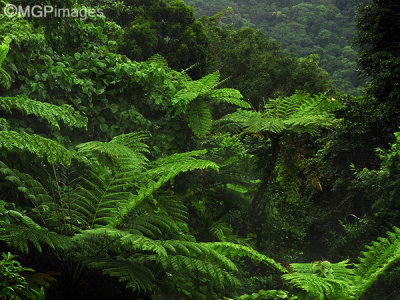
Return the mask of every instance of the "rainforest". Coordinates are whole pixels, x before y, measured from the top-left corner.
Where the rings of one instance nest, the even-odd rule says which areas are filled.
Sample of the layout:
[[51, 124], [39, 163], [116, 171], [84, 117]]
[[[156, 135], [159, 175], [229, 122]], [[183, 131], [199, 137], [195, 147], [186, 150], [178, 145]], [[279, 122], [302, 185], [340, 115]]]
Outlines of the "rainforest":
[[249, 299], [336, 300], [400, 299], [400, 2], [395, 0], [70, 0], [0, 0], [0, 299], [139, 299], [143, 300], [204, 299], [245, 300]]

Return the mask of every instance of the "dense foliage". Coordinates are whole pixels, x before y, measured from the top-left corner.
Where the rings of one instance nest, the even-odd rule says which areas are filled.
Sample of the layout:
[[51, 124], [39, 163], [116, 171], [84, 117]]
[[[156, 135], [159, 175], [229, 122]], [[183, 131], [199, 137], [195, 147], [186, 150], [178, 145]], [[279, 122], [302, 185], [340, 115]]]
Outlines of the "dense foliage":
[[186, 0], [186, 3], [195, 7], [195, 11], [198, 16], [211, 16], [229, 8], [226, 14], [220, 16], [224, 25], [238, 27], [248, 27], [260, 29], [263, 33], [281, 43], [284, 48], [302, 57], [306, 57], [312, 54], [319, 54], [319, 63], [329, 74], [331, 81], [342, 91], [353, 94], [360, 92], [359, 87], [363, 84], [358, 76], [356, 63], [357, 53], [350, 45], [355, 33], [354, 15], [356, 7], [366, 0], [348, 0], [344, 1], [332, 0], [327, 1], [315, 0], [302, 1], [292, 0], [263, 1], [241, 0]]
[[[361, 74], [369, 84], [362, 90], [353, 72], [357, 53], [349, 47], [354, 32], [351, 20], [360, 1], [195, 1], [195, 5], [208, 12], [230, 5], [234, 8], [200, 20], [195, 18], [193, 9], [180, 0], [67, 1], [49, 0], [46, 4], [73, 9], [101, 9], [105, 14], [83, 18], [35, 18], [5, 15], [6, 0], [0, 4], [0, 160], [0, 299], [396, 299], [399, 294], [400, 231], [399, 196], [400, 175], [399, 90], [398, 82], [400, 68], [398, 35], [400, 5], [394, 0], [372, 0], [358, 7], [356, 45]], [[359, 97], [346, 95], [359, 87]], [[14, 1], [23, 6], [33, 4], [28, 0]], [[282, 34], [281, 45], [272, 39]]]

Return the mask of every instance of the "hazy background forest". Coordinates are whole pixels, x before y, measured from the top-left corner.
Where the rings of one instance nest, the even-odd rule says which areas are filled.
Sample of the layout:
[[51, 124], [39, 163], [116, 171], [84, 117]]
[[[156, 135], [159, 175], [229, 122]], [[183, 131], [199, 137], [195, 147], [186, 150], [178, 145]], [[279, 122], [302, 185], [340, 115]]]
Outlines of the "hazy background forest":
[[305, 1], [283, 0], [270, 1], [252, 0], [47, 0], [42, 5], [80, 11], [95, 10], [101, 13], [88, 17], [40, 17], [9, 15], [14, 6], [25, 8], [38, 4], [31, 0], [4, 1], [0, 2], [0, 251], [0, 299], [365, 299], [400, 299], [400, 55], [400, 3], [396, 0], [315, 0]]
[[221, 26], [231, 26], [237, 29], [244, 27], [259, 29], [267, 36], [277, 41], [281, 44], [284, 51], [294, 53], [301, 57], [305, 57], [316, 53], [319, 57], [319, 65], [328, 72], [331, 82], [342, 91], [353, 95], [359, 94], [364, 82], [358, 75], [356, 62], [357, 58], [357, 51], [351, 45], [356, 32], [355, 19], [354, 19], [357, 6], [367, 1], [364, 0], [339, 1], [335, 0], [286, 1], [228, 0], [212, 0], [208, 1], [196, 0], [187, 0], [186, 3], [194, 7], [196, 16], [200, 17], [205, 16], [209, 17], [231, 8], [221, 19]]

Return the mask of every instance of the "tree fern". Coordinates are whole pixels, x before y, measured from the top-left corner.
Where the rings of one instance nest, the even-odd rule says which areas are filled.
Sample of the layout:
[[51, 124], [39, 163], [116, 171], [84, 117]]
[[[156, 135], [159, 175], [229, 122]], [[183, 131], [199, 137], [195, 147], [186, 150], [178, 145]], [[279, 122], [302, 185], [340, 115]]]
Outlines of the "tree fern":
[[181, 173], [184, 172], [211, 168], [212, 169], [218, 170], [218, 166], [214, 163], [206, 160], [197, 159], [195, 158], [207, 152], [204, 150], [200, 151], [195, 151], [178, 154], [174, 154], [170, 156], [156, 160], [156, 161], [149, 164], [147, 171], [143, 173], [143, 180], [140, 188], [134, 196], [129, 201], [126, 206], [122, 208], [120, 216], [122, 217], [114, 221], [114, 226], [121, 224], [125, 222], [136, 206], [167, 182]]
[[291, 272], [282, 276], [286, 280], [292, 285], [305, 291], [311, 299], [348, 299], [352, 298], [353, 292], [353, 270], [348, 267], [349, 266], [348, 261], [343, 261], [335, 264], [327, 261], [320, 261], [309, 264], [303, 263], [295, 263], [290, 265]]
[[24, 132], [8, 131], [0, 131], [0, 148], [4, 151], [16, 153], [22, 153], [26, 152], [32, 154], [39, 159], [44, 160], [51, 164], [61, 164], [65, 166], [70, 165], [73, 153], [65, 148], [64, 146], [57, 142], [40, 136], [35, 134], [29, 134]]
[[72, 107], [67, 105], [61, 106], [54, 105], [49, 103], [45, 103], [29, 99], [25, 96], [20, 96], [16, 97], [0, 97], [0, 110], [10, 114], [15, 110], [19, 111], [27, 115], [33, 115], [40, 119], [47, 121], [53, 129], [60, 130], [60, 121], [61, 121], [70, 128], [87, 128], [87, 118], [78, 113]]
[[210, 110], [208, 107], [206, 102], [200, 100], [196, 100], [191, 102], [189, 106], [187, 117], [189, 126], [197, 137], [204, 137], [210, 130], [212, 126], [212, 119]]
[[136, 292], [140, 292], [149, 293], [153, 291], [154, 287], [155, 278], [152, 270], [143, 264], [132, 259], [121, 257], [116, 257], [111, 259], [102, 257], [90, 257], [85, 260], [89, 261], [88, 266], [96, 269], [100, 269], [102, 273], [111, 277], [117, 277], [119, 282], [123, 282], [126, 283], [126, 287]]
[[[139, 234], [132, 234], [119, 230], [104, 228], [103, 229], [87, 230], [74, 237], [74, 241], [81, 241], [87, 239], [92, 239], [92, 236], [96, 236], [107, 235], [109, 242], [105, 241], [109, 247], [114, 248], [125, 249], [129, 253], [135, 253], [124, 257], [119, 256], [112, 258], [104, 258], [87, 256], [84, 260], [89, 266], [102, 269], [107, 274], [118, 277], [133, 289], [144, 289], [149, 290], [150, 286], [148, 280], [152, 277], [145, 274], [140, 274], [141, 270], [146, 270], [155, 264], [160, 266], [165, 271], [180, 276], [186, 273], [186, 279], [198, 276], [212, 280], [222, 287], [230, 287], [239, 285], [237, 279], [230, 273], [238, 271], [236, 267], [229, 259], [215, 251], [205, 243], [199, 243], [180, 240], [156, 240], [150, 239]], [[125, 263], [131, 266], [135, 265], [142, 266], [135, 269], [126, 269]], [[154, 288], [155, 282], [153, 277], [151, 287]], [[147, 283], [145, 288], [142, 279]]]
[[182, 231], [181, 226], [172, 218], [167, 215], [164, 215], [147, 212], [136, 216], [128, 223], [127, 227], [129, 227], [131, 232], [137, 232], [153, 239], [161, 239], [174, 234], [179, 235]]
[[219, 81], [220, 77], [219, 72], [215, 72], [208, 75], [196, 81], [191, 80], [184, 83], [184, 88], [179, 91], [175, 96], [173, 101], [177, 104], [182, 104], [186, 105], [198, 98], [206, 96], [212, 90], [219, 85]]
[[104, 154], [116, 166], [126, 171], [131, 170], [136, 170], [138, 171], [143, 170], [143, 166], [148, 161], [144, 154], [148, 152], [148, 146], [141, 142], [146, 137], [142, 134], [138, 133], [131, 133], [114, 137], [110, 142], [93, 141], [77, 145], [77, 148], [82, 155], [85, 155], [89, 158], [93, 158], [100, 162], [98, 157], [94, 154]]
[[157, 199], [159, 206], [165, 210], [168, 215], [169, 216], [174, 220], [177, 222], [182, 223], [187, 223], [189, 218], [189, 214], [187, 208], [183, 202], [181, 198], [176, 195], [159, 195]]
[[334, 111], [342, 107], [339, 103], [328, 99], [323, 95], [317, 95], [312, 97], [307, 94], [298, 92], [290, 97], [270, 99], [264, 108], [263, 112], [244, 111], [240, 110], [224, 117], [218, 122], [223, 123], [231, 122], [238, 124], [243, 127], [244, 132], [253, 134], [264, 133], [275, 133], [290, 132], [316, 134], [319, 128], [328, 127], [334, 124], [338, 121], [333, 114]]
[[264, 263], [270, 267], [282, 273], [287, 273], [287, 270], [282, 266], [276, 262], [272, 259], [260, 253], [249, 247], [243, 246], [244, 245], [235, 244], [227, 242], [217, 242], [215, 243], [210, 243], [210, 247], [220, 253], [225, 255], [229, 255], [233, 257], [248, 257], [256, 261]]
[[187, 114], [188, 123], [196, 136], [203, 137], [211, 130], [212, 120], [209, 105], [222, 102], [229, 103], [240, 107], [247, 108], [251, 107], [248, 103], [242, 100], [242, 96], [240, 92], [234, 89], [223, 88], [217, 89], [217, 87], [221, 84], [219, 71], [217, 71], [202, 78], [196, 81], [193, 81], [189, 79], [183, 80], [183, 88], [179, 90], [172, 101], [176, 108], [178, 113], [185, 111]]
[[206, 260], [198, 259], [193, 257], [189, 257], [181, 255], [175, 255], [167, 258], [165, 257], [153, 257], [155, 261], [160, 263], [165, 269], [177, 274], [193, 277], [207, 278], [211, 281], [216, 283], [223, 288], [229, 288], [241, 286], [239, 280], [233, 276], [228, 272], [219, 266], [212, 263]]
[[6, 177], [3, 178], [14, 184], [18, 191], [24, 193], [27, 199], [32, 199], [35, 203], [47, 202], [48, 196], [47, 190], [43, 186], [40, 182], [36, 180], [29, 174], [23, 173], [16, 169], [12, 169], [8, 167], [5, 163], [0, 161], [0, 173]]
[[380, 238], [367, 247], [367, 251], [361, 253], [358, 264], [355, 265], [354, 274], [355, 272], [355, 289], [356, 299], [363, 295], [371, 286], [381, 278], [384, 274], [388, 272], [390, 268], [400, 261], [400, 228], [394, 227], [393, 231], [388, 233], [388, 238]]
[[2, 65], [6, 57], [9, 50], [9, 46], [11, 42], [11, 38], [7, 36], [6, 36], [2, 44], [0, 44], [0, 85], [1, 85], [7, 89], [9, 89], [11, 84], [11, 80], [10, 76], [2, 67]]
[[180, 88], [171, 101], [175, 109], [175, 115], [184, 115], [190, 127], [195, 135], [199, 137], [204, 137], [210, 131], [212, 124], [210, 105], [218, 103], [227, 103], [244, 108], [250, 108], [249, 104], [243, 100], [243, 97], [239, 91], [231, 88], [217, 88], [223, 83], [220, 79], [220, 75], [219, 71], [207, 75], [197, 80], [192, 80], [185, 71], [179, 72], [174, 71], [169, 68], [167, 63], [163, 57], [159, 55], [155, 55], [148, 59], [148, 63], [157, 65], [168, 73]]
[[6, 36], [2, 44], [0, 44], [0, 69], [6, 57], [9, 50], [9, 46], [11, 42], [11, 38], [7, 36]]
[[132, 180], [134, 180], [134, 176], [126, 172], [120, 172], [110, 176], [103, 178], [92, 171], [90, 179], [85, 178], [81, 178], [73, 193], [73, 200], [71, 204], [76, 221], [87, 228], [93, 228], [97, 225], [105, 225], [111, 222], [113, 217], [118, 213], [118, 207], [128, 202], [132, 195], [130, 191], [132, 186]]
[[[380, 238], [367, 247], [367, 251], [362, 252], [358, 264], [350, 264], [348, 260], [337, 263], [333, 263], [326, 261], [318, 261], [311, 263], [293, 263], [286, 269], [280, 270], [284, 273], [281, 277], [290, 285], [301, 291], [293, 291], [293, 297], [303, 299], [359, 299], [376, 283], [394, 266], [400, 261], [400, 229], [395, 227], [393, 231], [388, 233], [388, 238]], [[217, 249], [219, 248], [226, 253], [226, 247], [225, 243], [216, 243], [210, 246]], [[240, 249], [237, 253], [242, 253], [241, 246], [235, 245], [228, 245], [233, 249]], [[249, 299], [244, 295], [238, 299]], [[252, 257], [252, 254], [246, 256]], [[255, 256], [259, 257], [260, 253]], [[277, 269], [281, 266], [277, 265]]]
[[265, 106], [263, 111], [255, 111], [239, 110], [232, 114], [226, 115], [217, 122], [216, 125], [222, 124], [225, 129], [229, 123], [241, 128], [242, 133], [256, 136], [263, 139], [269, 137], [266, 149], [265, 158], [267, 157], [260, 183], [257, 191], [254, 195], [249, 211], [251, 228], [256, 234], [256, 248], [261, 247], [263, 233], [262, 228], [267, 216], [265, 214], [267, 201], [265, 201], [265, 196], [268, 186], [273, 179], [273, 173], [277, 165], [279, 155], [285, 153], [282, 151], [286, 146], [285, 139], [294, 134], [299, 135], [304, 134], [315, 135], [323, 128], [330, 127], [338, 122], [333, 112], [342, 106], [338, 103], [328, 98], [324, 95], [311, 96], [305, 93], [298, 92], [290, 97], [280, 97], [276, 99], [269, 100]]
[[168, 72], [171, 72], [172, 70], [168, 65], [168, 63], [163, 56], [159, 54], [156, 54], [147, 59], [147, 62], [151, 64], [154, 64], [162, 68]]
[[[180, 173], [192, 170], [210, 168], [218, 170], [218, 166], [210, 161], [198, 159], [206, 151], [197, 151], [172, 155], [152, 162], [147, 161], [141, 152], [148, 148], [143, 145], [137, 144], [128, 136], [121, 136], [108, 143], [86, 143], [79, 147], [79, 157], [87, 157], [94, 165], [86, 164], [89, 169], [70, 182], [53, 178], [59, 187], [56, 194], [28, 175], [2, 164], [0, 172], [36, 206], [48, 203], [50, 209], [60, 213], [60, 217], [66, 224], [50, 222], [49, 215], [43, 216], [31, 212], [32, 216], [44, 221], [41, 227], [31, 218], [10, 210], [3, 213], [1, 238], [11, 247], [27, 252], [31, 250], [31, 244], [41, 253], [45, 247], [59, 252], [66, 249], [86, 265], [102, 271], [105, 275], [116, 277], [134, 291], [150, 292], [154, 290], [157, 282], [154, 274], [172, 274], [171, 280], [176, 284], [181, 285], [187, 284], [189, 278], [193, 283], [194, 289], [198, 278], [222, 289], [232, 289], [240, 284], [233, 274], [238, 271], [236, 265], [220, 251], [221, 247], [210, 243], [198, 243], [184, 234], [187, 211], [180, 198], [170, 201], [167, 193], [160, 193], [159, 203], [147, 201], [147, 196], [157, 196], [156, 191], [165, 183]], [[93, 153], [104, 155], [110, 158], [103, 166], [93, 163], [102, 159]], [[241, 248], [245, 252], [254, 256], [256, 252]], [[129, 153], [135, 156], [135, 160], [128, 160]], [[117, 144], [127, 149], [117, 150]], [[65, 230], [69, 225], [73, 226], [71, 230]], [[52, 201], [55, 195], [58, 201]], [[154, 206], [153, 210], [146, 207]], [[79, 164], [80, 160], [72, 162]], [[123, 162], [129, 163], [123, 167]], [[66, 234], [74, 236], [67, 238]]]
[[43, 246], [47, 246], [54, 250], [57, 249], [68, 249], [72, 244], [69, 238], [58, 234], [38, 225], [29, 217], [24, 215], [16, 211], [10, 210], [3, 213], [3, 217], [0, 223], [5, 230], [0, 233], [0, 239], [6, 242], [10, 247], [15, 248], [25, 253], [29, 253], [31, 244], [40, 252], [43, 252]]

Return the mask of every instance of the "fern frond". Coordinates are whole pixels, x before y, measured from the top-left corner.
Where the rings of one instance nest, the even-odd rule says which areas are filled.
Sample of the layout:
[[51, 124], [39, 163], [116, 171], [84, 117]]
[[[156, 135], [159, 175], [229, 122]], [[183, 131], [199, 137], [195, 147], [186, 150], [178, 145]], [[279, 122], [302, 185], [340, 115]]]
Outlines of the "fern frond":
[[7, 217], [7, 221], [1, 221], [1, 227], [6, 230], [0, 233], [0, 239], [5, 241], [10, 247], [17, 249], [25, 253], [29, 253], [30, 246], [32, 245], [41, 253], [43, 250], [43, 246], [47, 246], [53, 249], [67, 249], [72, 246], [71, 240], [67, 237], [50, 231], [49, 230], [38, 225], [30, 218], [16, 211], [9, 210], [5, 214]]
[[216, 89], [217, 86], [221, 84], [219, 70], [196, 81], [188, 80], [184, 82], [184, 88], [179, 91], [175, 96], [173, 100], [174, 104], [186, 105], [190, 103], [195, 100], [202, 101], [206, 101], [214, 103], [218, 103], [223, 102], [228, 103], [244, 108], [250, 108], [250, 104], [244, 101], [242, 95], [239, 91], [235, 89], [227, 88]]
[[213, 243], [200, 243], [188, 241], [178, 240], [167, 240], [162, 242], [163, 245], [168, 252], [173, 255], [183, 255], [189, 257], [206, 260], [214, 264], [222, 267], [227, 270], [231, 272], [237, 272], [238, 270], [235, 264], [228, 258], [209, 246]]
[[155, 279], [152, 271], [144, 265], [133, 260], [118, 256], [114, 258], [93, 257], [87, 258], [86, 261], [89, 261], [88, 265], [93, 268], [100, 269], [102, 273], [111, 277], [118, 277], [119, 282], [126, 282], [126, 287], [131, 289], [136, 292], [142, 292], [147, 293], [151, 292], [154, 288]]
[[187, 208], [181, 199], [177, 198], [177, 196], [162, 196], [158, 197], [158, 199], [159, 204], [173, 220], [177, 221], [175, 222], [187, 223], [189, 218], [189, 214]]
[[142, 234], [147, 237], [154, 239], [160, 238], [173, 234], [177, 234], [181, 231], [175, 220], [168, 216], [164, 215], [148, 214], [143, 215], [139, 215], [134, 218], [130, 223], [129, 221], [128, 227], [132, 233], [136, 231]]
[[123, 245], [129, 249], [129, 251], [135, 250], [142, 251], [148, 251], [156, 253], [158, 256], [162, 257], [166, 257], [168, 256], [167, 251], [163, 245], [161, 241], [148, 238], [142, 235], [134, 234], [126, 234], [121, 240], [122, 245]]
[[[142, 142], [149, 138], [148, 137], [145, 133], [139, 132], [132, 132], [127, 134], [123, 134], [116, 136], [112, 139], [112, 142], [125, 146], [133, 150], [137, 155], [140, 154], [148, 153], [149, 149], [148, 145]], [[144, 155], [142, 159], [145, 159]]]
[[1, 67], [7, 55], [9, 50], [9, 46], [11, 42], [11, 38], [8, 36], [6, 36], [2, 44], [0, 44], [0, 85], [4, 87], [5, 89], [9, 89], [11, 85], [11, 78], [9, 74], [3, 69]]
[[229, 114], [217, 121], [217, 125], [223, 123], [227, 126], [227, 124], [233, 124], [237, 126], [242, 131], [249, 133], [253, 133], [265, 131], [279, 132], [279, 131], [283, 130], [284, 126], [280, 120], [270, 119], [266, 121], [261, 112], [252, 111], [248, 111], [239, 109], [239, 110], [231, 114]]
[[172, 71], [171, 70], [171, 69], [168, 65], [168, 63], [165, 58], [161, 55], [160, 54], [156, 54], [148, 58], [146, 62], [150, 64], [154, 64], [162, 68], [168, 72]]
[[17, 171], [19, 170], [9, 168], [4, 162], [0, 161], [0, 173], [5, 176], [5, 180], [9, 181], [16, 187], [18, 191], [24, 194], [25, 198], [32, 202], [35, 208], [40, 212], [40, 205], [46, 205], [51, 202], [51, 198], [47, 191], [43, 186], [43, 185], [28, 174]]
[[[206, 243], [200, 243], [178, 240], [156, 240], [150, 239], [139, 234], [130, 234], [125, 231], [109, 228], [100, 228], [96, 229], [83, 231], [73, 237], [74, 243], [86, 245], [90, 241], [103, 241], [104, 247], [100, 243], [97, 248], [92, 248], [91, 252], [97, 252], [96, 256], [83, 257], [85, 264], [103, 271], [103, 273], [112, 276], [118, 277], [120, 281], [127, 282], [127, 286], [132, 288], [133, 290], [144, 289], [143, 284], [145, 283], [140, 283], [140, 276], [145, 276], [147, 284], [145, 290], [149, 291], [151, 286], [155, 283], [154, 278], [149, 275], [154, 273], [150, 270], [155, 267], [159, 271], [161, 266], [164, 271], [172, 274], [174, 278], [184, 278], [184, 280], [195, 280], [199, 277], [215, 282], [222, 287], [236, 287], [240, 285], [238, 281], [230, 272], [237, 272], [237, 267], [226, 257], [213, 249]], [[106, 249], [107, 248], [123, 250], [127, 253], [133, 253], [128, 257], [117, 256], [115, 257], [108, 257]], [[120, 266], [124, 263], [130, 266]]]
[[233, 257], [244, 257], [242, 256], [248, 257], [258, 262], [262, 262], [276, 270], [282, 273], [287, 273], [287, 270], [282, 266], [276, 262], [272, 259], [264, 255], [249, 247], [241, 245], [228, 242], [215, 242], [213, 243], [208, 243], [209, 247], [220, 253], [224, 255], [229, 255]]
[[12, 110], [17, 110], [27, 115], [33, 115], [48, 122], [54, 129], [60, 130], [60, 121], [70, 128], [80, 128], [87, 129], [87, 118], [83, 116], [78, 112], [74, 110], [71, 106], [67, 105], [60, 106], [38, 101], [32, 100], [24, 96], [19, 96], [15, 97], [0, 97], [0, 109], [11, 115]]
[[[203, 94], [217, 87], [220, 83], [220, 75], [219, 71], [216, 71], [203, 77], [197, 81], [199, 83], [200, 89], [196, 90], [201, 94]], [[197, 87], [197, 84], [194, 84], [195, 87]], [[191, 82], [193, 83], [197, 82], [195, 81]], [[190, 84], [192, 83], [187, 83]]]
[[163, 257], [158, 257], [152, 256], [147, 259], [152, 258], [163, 266], [163, 268], [169, 272], [177, 274], [187, 276], [190, 278], [196, 277], [207, 278], [213, 282], [217, 282], [220, 286], [224, 288], [229, 287], [237, 287], [241, 285], [239, 281], [235, 277], [225, 270], [217, 265], [212, 263], [205, 260], [185, 256], [181, 255], [173, 255], [175, 256]]
[[136, 175], [135, 173], [119, 171], [111, 175], [98, 176], [95, 172], [90, 172], [90, 178], [80, 178], [77, 185], [74, 190], [72, 205], [71, 203], [72, 212], [77, 221], [85, 228], [93, 228], [99, 225], [105, 225], [111, 222], [113, 218], [117, 215], [119, 207], [125, 205], [133, 196], [131, 192], [133, 189]]
[[206, 153], [206, 150], [200, 150], [185, 153], [175, 154], [158, 160], [149, 164], [149, 170], [143, 173], [144, 180], [141, 187], [138, 191], [137, 194], [132, 197], [127, 205], [121, 210], [120, 219], [115, 220], [113, 225], [116, 226], [126, 221], [126, 220], [139, 203], [140, 203], [147, 197], [153, 194], [153, 192], [157, 190], [167, 182], [181, 173], [195, 170], [212, 169], [218, 171], [219, 167], [214, 162], [198, 159], [195, 158]]
[[172, 101], [174, 105], [175, 104], [186, 105], [198, 98], [203, 97], [209, 92], [217, 86], [218, 86], [219, 82], [220, 75], [218, 71], [217, 71], [202, 78], [198, 80], [194, 81], [184, 81], [184, 88], [177, 92], [177, 93]]
[[339, 121], [332, 112], [342, 107], [340, 104], [336, 104], [329, 100], [323, 95], [316, 95], [312, 97], [305, 93], [298, 92], [291, 96], [283, 98], [271, 99], [265, 106], [264, 112], [259, 112], [238, 110], [237, 112], [225, 116], [218, 122], [225, 124], [230, 122], [238, 124], [243, 129], [244, 133], [254, 134], [267, 133], [280, 133], [286, 131], [298, 133], [308, 133], [312, 135], [316, 134], [320, 128], [324, 128], [332, 126]]
[[145, 137], [142, 134], [134, 133], [122, 135], [113, 138], [110, 142], [93, 141], [81, 144], [76, 147], [81, 154], [86, 155], [90, 158], [94, 158], [93, 153], [103, 154], [112, 161], [114, 165], [126, 170], [134, 170], [138, 171], [142, 170], [147, 160], [144, 153], [148, 152], [148, 146], [140, 141]]
[[213, 120], [213, 126], [212, 124], [213, 131], [220, 133], [225, 133], [240, 134], [245, 126], [243, 126], [240, 122], [236, 122], [227, 118], [227, 119], [224, 117], [218, 120]]
[[41, 160], [45, 160], [51, 164], [56, 164], [58, 163], [65, 166], [69, 166], [73, 157], [73, 153], [68, 150], [63, 146], [59, 143], [50, 139], [45, 138], [35, 134], [28, 134], [23, 132], [9, 131], [0, 131], [0, 149], [3, 149], [3, 151], [14, 152], [28, 152], [34, 155]]
[[149, 169], [144, 176], [152, 178], [159, 177], [164, 177], [167, 173], [167, 177], [174, 176], [182, 172], [192, 171], [199, 169], [206, 169], [210, 168], [218, 172], [219, 167], [216, 163], [206, 160], [197, 159], [199, 157], [205, 155], [208, 151], [204, 149], [205, 150], [198, 150], [189, 152], [172, 154], [172, 155], [162, 158], [148, 164]]
[[400, 228], [394, 227], [393, 231], [388, 233], [388, 238], [380, 238], [367, 247], [367, 251], [361, 253], [361, 257], [359, 257], [359, 263], [355, 265], [355, 279], [356, 287], [355, 285], [356, 299], [357, 299], [362, 295], [383, 275], [396, 263], [400, 261]]
[[247, 102], [243, 100], [243, 96], [242, 95], [238, 90], [229, 88], [220, 88], [222, 89], [217, 89], [210, 92], [207, 96], [210, 100], [214, 102], [215, 101], [216, 103], [223, 102], [235, 105], [242, 108], [251, 108], [250, 104]]
[[196, 100], [191, 102], [189, 108], [187, 116], [189, 126], [192, 130], [195, 135], [200, 138], [204, 137], [210, 130], [212, 126], [212, 119], [210, 110], [205, 102], [200, 100]]
[[4, 87], [7, 91], [11, 86], [11, 77], [5, 70], [0, 68], [0, 85]]
[[282, 278], [286, 280], [294, 286], [307, 292], [308, 295], [316, 299], [352, 299], [353, 295], [353, 270], [349, 268], [348, 260], [337, 263], [331, 263], [327, 261], [314, 262], [310, 264], [304, 263], [296, 263], [289, 265], [294, 272], [282, 275]]
[[93, 229], [89, 230], [85, 230], [78, 234], [73, 237], [74, 241], [81, 244], [83, 240], [90, 240], [94, 237], [105, 237], [109, 240], [114, 240], [112, 241], [117, 242], [128, 251], [131, 252], [136, 250], [142, 252], [149, 251], [155, 253], [159, 256], [168, 256], [167, 251], [163, 245], [161, 241], [148, 238], [140, 234], [132, 234], [126, 231], [110, 228], [101, 228]]
[[0, 43], [0, 69], [7, 55], [9, 50], [9, 46], [11, 42], [11, 38], [8, 36], [6, 36], [3, 41], [1, 45]]

